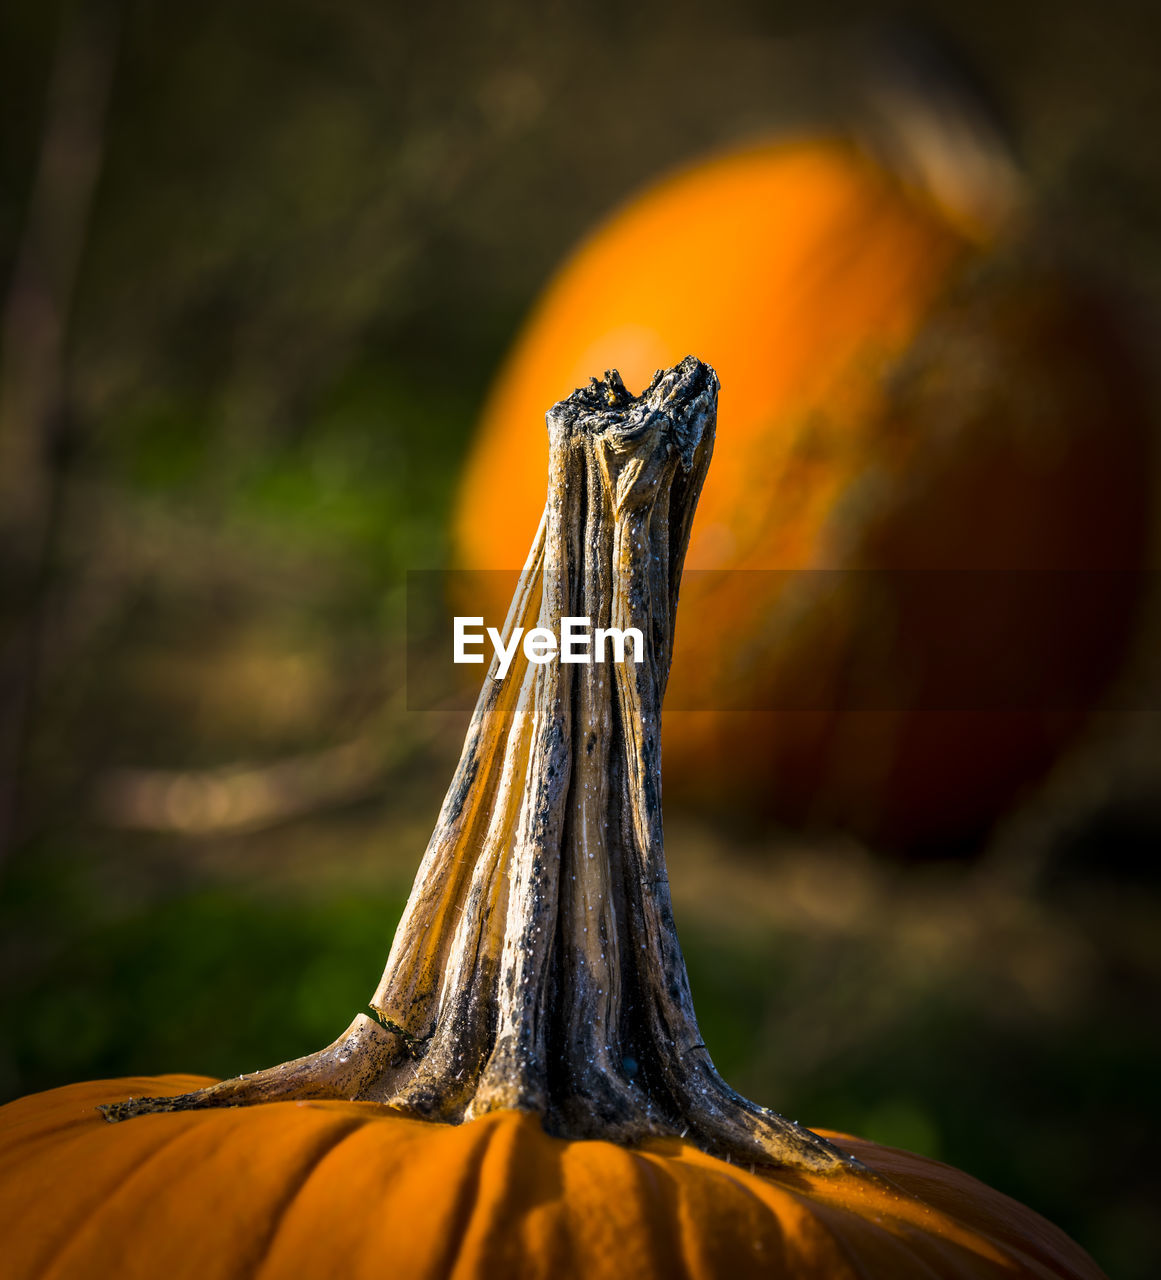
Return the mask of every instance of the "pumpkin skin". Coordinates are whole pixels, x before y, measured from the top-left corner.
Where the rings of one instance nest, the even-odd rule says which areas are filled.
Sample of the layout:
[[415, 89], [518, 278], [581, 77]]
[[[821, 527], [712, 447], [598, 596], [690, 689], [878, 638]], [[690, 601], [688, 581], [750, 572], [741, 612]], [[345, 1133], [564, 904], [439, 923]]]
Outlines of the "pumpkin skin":
[[179, 1094], [211, 1082], [201, 1077], [172, 1076], [85, 1083], [27, 1097], [0, 1109], [0, 1228], [9, 1280], [138, 1280], [166, 1277], [352, 1280], [382, 1276], [591, 1280], [595, 1277], [834, 1280], [875, 1277], [963, 1280], [1102, 1276], [1088, 1255], [1048, 1222], [970, 1177], [935, 1161], [843, 1135], [826, 1135], [891, 1182], [861, 1176], [747, 1172], [675, 1140], [657, 1140], [636, 1148], [550, 1137], [531, 1113], [504, 1111], [455, 1127], [405, 1118], [371, 1102], [290, 1102], [143, 1116], [128, 1124], [107, 1125], [94, 1107], [135, 1094]]
[[[619, 367], [630, 386], [693, 349], [717, 367], [725, 388], [715, 452], [685, 568], [760, 572], [685, 581], [685, 609], [671, 677], [663, 736], [669, 799], [729, 814], [754, 814], [788, 824], [842, 825], [879, 844], [941, 850], [973, 839], [1054, 761], [1117, 670], [1131, 632], [1149, 536], [1151, 439], [1147, 390], [1114, 308], [1058, 271], [1011, 250], [999, 223], [966, 220], [839, 138], [807, 138], [747, 148], [705, 160], [654, 185], [613, 216], [565, 264], [535, 307], [491, 390], [463, 477], [453, 530], [457, 567], [495, 570], [519, 567], [543, 502], [542, 406], [581, 382], [592, 367]], [[907, 570], [1029, 572], [1039, 576], [1034, 591], [1006, 593], [1002, 620], [949, 655], [947, 642], [992, 599], [979, 578], [941, 605], [908, 595]], [[875, 592], [796, 579], [794, 570], [882, 570]], [[474, 582], [472, 608], [502, 618], [508, 583], [497, 575]], [[1050, 691], [1040, 704], [1006, 705], [992, 690], [1018, 688], [1026, 671]], [[682, 298], [681, 262], [697, 263], [704, 279], [694, 307]], [[1096, 571], [1077, 588], [1055, 572]], [[985, 674], [982, 688], [963, 677], [967, 669]]]

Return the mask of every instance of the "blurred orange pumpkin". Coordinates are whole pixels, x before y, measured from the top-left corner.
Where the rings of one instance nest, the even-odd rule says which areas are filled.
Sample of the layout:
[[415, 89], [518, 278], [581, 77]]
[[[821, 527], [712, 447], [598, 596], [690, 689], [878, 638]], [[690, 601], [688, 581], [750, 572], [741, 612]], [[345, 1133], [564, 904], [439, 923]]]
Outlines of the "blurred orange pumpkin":
[[[979, 151], [926, 143], [923, 183], [838, 136], [770, 142], [712, 156], [660, 181], [622, 208], [573, 253], [539, 300], [492, 387], [463, 478], [453, 530], [458, 568], [516, 569], [544, 504], [544, 408], [598, 368], [618, 368], [631, 388], [692, 349], [717, 368], [723, 387], [715, 459], [688, 552], [682, 629], [677, 642], [663, 737], [669, 798], [793, 822], [843, 823], [882, 843], [945, 846], [978, 833], [1056, 757], [1117, 668], [1130, 631], [1148, 534], [1150, 441], [1142, 379], [1111, 307], [1029, 251], [1010, 169], [978, 165]], [[498, 614], [508, 595], [498, 579], [479, 588]], [[698, 273], [696, 304], [687, 296], [683, 262]]]

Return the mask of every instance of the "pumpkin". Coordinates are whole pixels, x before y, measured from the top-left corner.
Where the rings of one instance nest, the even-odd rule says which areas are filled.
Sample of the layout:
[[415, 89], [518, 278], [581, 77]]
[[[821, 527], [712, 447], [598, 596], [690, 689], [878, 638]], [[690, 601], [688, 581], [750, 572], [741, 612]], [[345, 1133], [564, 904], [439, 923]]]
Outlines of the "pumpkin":
[[[567, 1141], [546, 1135], [530, 1113], [506, 1110], [457, 1127], [403, 1118], [369, 1102], [270, 1103], [260, 1107], [169, 1113], [109, 1127], [94, 1107], [134, 1091], [165, 1095], [206, 1084], [205, 1078], [170, 1076], [71, 1086], [8, 1105], [0, 1163], [7, 1276], [155, 1278], [160, 1277], [370, 1280], [384, 1275], [564, 1280], [608, 1277], [707, 1280], [783, 1277], [853, 1278], [1098, 1276], [1100, 1272], [1075, 1244], [1022, 1206], [939, 1162], [820, 1130], [881, 1177], [838, 1178], [812, 1173], [761, 1173], [714, 1159], [678, 1139], [654, 1139], [632, 1149], [601, 1141]], [[45, 1214], [45, 1201], [62, 1206], [56, 1215]]]
[[[665, 735], [667, 768], [683, 802], [795, 824], [842, 825], [879, 844], [938, 850], [975, 837], [1060, 754], [1117, 670], [1133, 625], [1148, 537], [1150, 430], [1142, 375], [1115, 305], [1035, 249], [1038, 233], [1011, 171], [956, 115], [912, 102], [899, 132], [926, 143], [905, 167], [838, 135], [783, 139], [712, 155], [648, 187], [597, 229], [566, 261], [538, 301], [491, 388], [463, 474], [453, 530], [458, 569], [497, 571], [517, 567], [543, 501], [538, 413], [594, 367], [618, 367], [632, 387], [692, 348], [716, 365], [726, 387], [717, 455], [687, 559], [687, 574], [687, 621], [674, 666]], [[501, 616], [506, 597], [499, 574], [456, 575], [459, 611]], [[700, 273], [697, 305], [681, 305], [687, 271]]]
[[522, 649], [506, 678], [491, 665], [458, 767], [371, 1006], [326, 1050], [228, 1082], [176, 1076], [75, 1085], [12, 1103], [0, 1113], [0, 1224], [9, 1277], [303, 1276], [640, 1277], [1085, 1277], [1101, 1274], [1084, 1252], [1035, 1214], [944, 1165], [843, 1136], [813, 1133], [738, 1095], [716, 1074], [698, 1030], [670, 905], [661, 828], [659, 728], [682, 562], [712, 443], [718, 381], [710, 368], [689, 357], [633, 399], [616, 376], [577, 392], [550, 413], [550, 498], [506, 625], [555, 627], [565, 615], [643, 632], [641, 661], [583, 665], [531, 662]]

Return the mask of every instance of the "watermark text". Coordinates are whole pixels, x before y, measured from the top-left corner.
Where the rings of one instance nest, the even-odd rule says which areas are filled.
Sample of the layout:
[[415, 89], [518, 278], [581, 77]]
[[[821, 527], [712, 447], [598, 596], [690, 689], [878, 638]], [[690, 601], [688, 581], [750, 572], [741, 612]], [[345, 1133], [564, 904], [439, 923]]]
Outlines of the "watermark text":
[[485, 639], [490, 642], [497, 664], [494, 678], [501, 680], [507, 675], [519, 646], [528, 662], [539, 665], [559, 657], [560, 662], [568, 664], [604, 664], [611, 649], [613, 663], [624, 664], [631, 651], [633, 663], [642, 663], [644, 655], [644, 638], [639, 628], [593, 627], [588, 616], [568, 616], [560, 618], [560, 637], [547, 627], [514, 628], [506, 644], [500, 630], [491, 626], [484, 628], [484, 617], [455, 615], [453, 626], [453, 661], [457, 664], [483, 663]]

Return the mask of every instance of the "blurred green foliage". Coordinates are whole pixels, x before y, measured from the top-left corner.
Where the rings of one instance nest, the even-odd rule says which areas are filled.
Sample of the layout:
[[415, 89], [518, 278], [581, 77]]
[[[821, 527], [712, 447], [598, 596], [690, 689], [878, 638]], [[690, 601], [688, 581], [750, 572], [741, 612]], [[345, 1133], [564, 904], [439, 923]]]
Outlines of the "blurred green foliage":
[[336, 1036], [336, 1011], [365, 1006], [368, 978], [383, 961], [402, 905], [401, 899], [329, 894], [318, 902], [282, 901], [206, 887], [159, 903], [89, 919], [44, 961], [35, 985], [15, 992], [5, 1008], [6, 1020], [20, 1028], [16, 1072], [60, 1084], [88, 1075], [157, 1074], [175, 1067], [195, 1073], [229, 1076], [308, 1053]]

